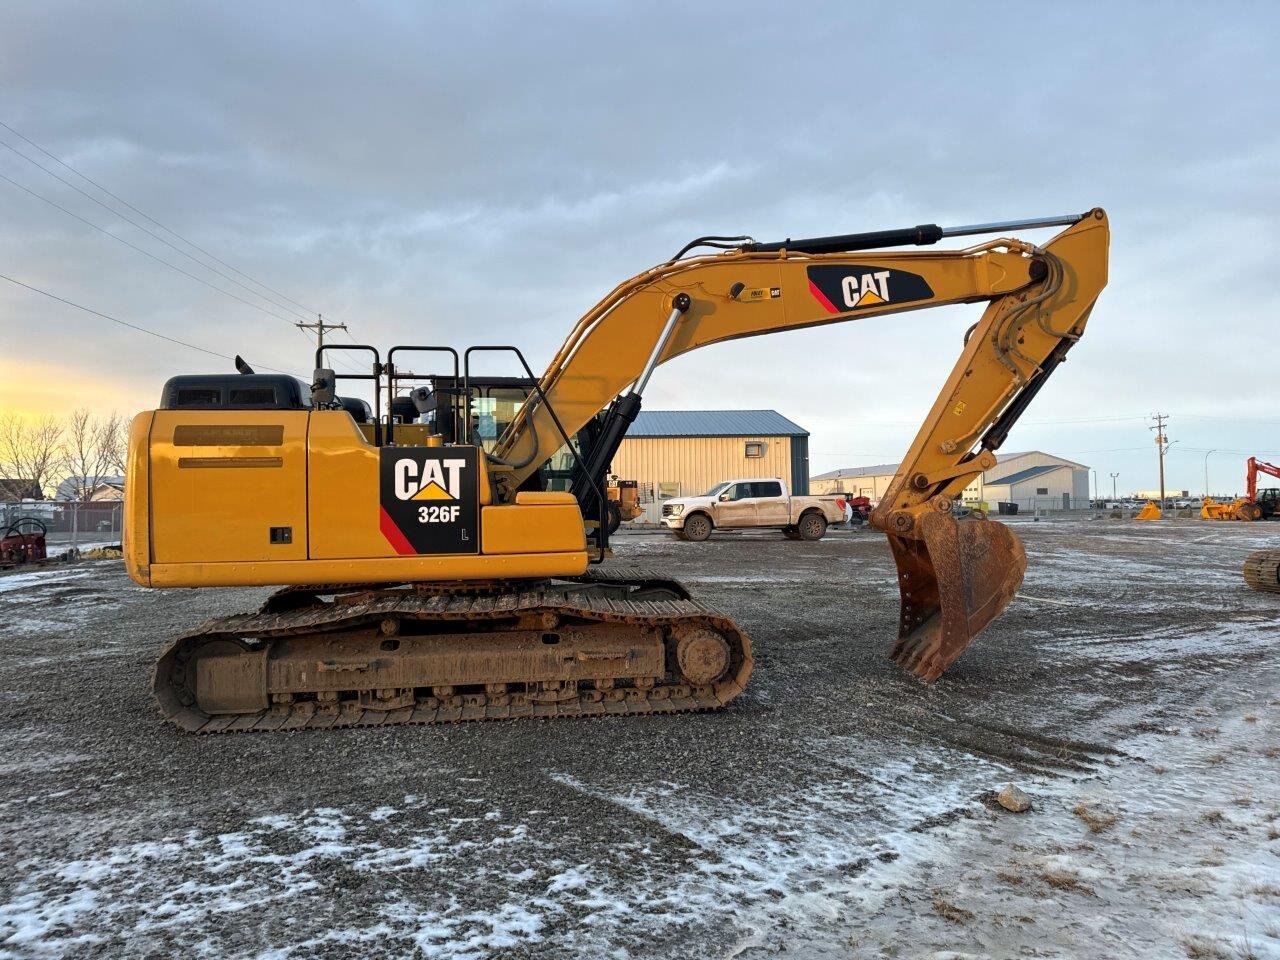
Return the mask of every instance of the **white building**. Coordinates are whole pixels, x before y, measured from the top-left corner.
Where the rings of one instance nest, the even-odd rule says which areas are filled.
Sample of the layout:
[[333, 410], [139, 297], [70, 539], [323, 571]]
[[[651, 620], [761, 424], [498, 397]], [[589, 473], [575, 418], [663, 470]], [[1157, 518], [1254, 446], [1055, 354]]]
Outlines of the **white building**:
[[[997, 465], [985, 474], [979, 482], [965, 491], [965, 498], [988, 502], [993, 511], [1000, 502], [1017, 504], [1020, 510], [1054, 510], [1088, 507], [1090, 498], [1089, 468], [1085, 465], [1039, 451], [999, 455]], [[977, 486], [976, 496], [970, 495], [973, 486]]]
[[[990, 511], [995, 512], [999, 503], [1015, 503], [1020, 510], [1057, 510], [1089, 506], [1089, 468], [1085, 465], [1040, 451], [997, 454], [997, 465], [975, 480], [963, 493], [965, 503], [986, 503]], [[873, 466], [844, 468], [814, 476], [811, 481], [811, 491], [816, 494], [845, 493], [870, 498], [874, 504], [884, 494], [897, 472], [899, 464], [882, 464]]]

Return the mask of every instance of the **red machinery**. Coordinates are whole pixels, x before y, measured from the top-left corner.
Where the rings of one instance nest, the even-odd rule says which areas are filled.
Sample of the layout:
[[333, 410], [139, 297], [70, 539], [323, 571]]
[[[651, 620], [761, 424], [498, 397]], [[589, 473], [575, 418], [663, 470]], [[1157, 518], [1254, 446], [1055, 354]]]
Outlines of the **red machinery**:
[[[46, 561], [46, 540], [47, 528], [42, 521], [32, 518], [20, 518], [8, 526], [0, 540], [0, 568], [8, 568], [28, 563]], [[26, 533], [23, 528], [28, 528]]]
[[1257, 488], [1257, 479], [1259, 472], [1280, 479], [1280, 468], [1268, 462], [1257, 460], [1254, 456], [1247, 460], [1246, 495], [1249, 500], [1256, 504], [1259, 509], [1261, 519], [1270, 519], [1280, 513], [1280, 489], [1268, 488], [1259, 492]]
[[1206, 495], [1200, 514], [1203, 519], [1257, 521], [1280, 516], [1280, 489], [1275, 488], [1257, 489], [1257, 474], [1261, 473], [1280, 478], [1280, 468], [1270, 463], [1251, 457], [1247, 460], [1246, 495], [1229, 503], [1220, 503]]

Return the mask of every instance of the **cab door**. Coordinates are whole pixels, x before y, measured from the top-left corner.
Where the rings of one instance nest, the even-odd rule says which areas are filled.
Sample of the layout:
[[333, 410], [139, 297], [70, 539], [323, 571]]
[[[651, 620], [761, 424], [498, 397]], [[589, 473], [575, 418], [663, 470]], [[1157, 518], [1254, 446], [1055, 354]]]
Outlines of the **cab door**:
[[751, 484], [746, 482], [739, 482], [722, 491], [712, 509], [714, 523], [721, 528], [756, 526], [756, 507]]
[[789, 498], [783, 497], [781, 485], [776, 479], [752, 482], [754, 502], [756, 506], [757, 524], [761, 526], [785, 526], [791, 523]]

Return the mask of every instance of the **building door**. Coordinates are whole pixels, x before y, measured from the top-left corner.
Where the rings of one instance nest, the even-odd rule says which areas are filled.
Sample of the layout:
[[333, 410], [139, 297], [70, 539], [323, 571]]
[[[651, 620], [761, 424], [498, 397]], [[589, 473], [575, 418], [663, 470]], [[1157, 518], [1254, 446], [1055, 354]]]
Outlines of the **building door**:
[[1070, 494], [1065, 492], [1062, 494], [1063, 504], [1063, 510], [1071, 510], [1071, 498]]
[[721, 492], [712, 507], [712, 514], [715, 525], [722, 528], [754, 526], [756, 522], [756, 503], [752, 496], [751, 483], [741, 482], [733, 485]]
[[755, 481], [751, 484], [756, 508], [756, 523], [760, 526], [784, 526], [790, 523], [790, 513], [789, 500], [782, 496], [781, 484], [774, 479], [764, 481]]

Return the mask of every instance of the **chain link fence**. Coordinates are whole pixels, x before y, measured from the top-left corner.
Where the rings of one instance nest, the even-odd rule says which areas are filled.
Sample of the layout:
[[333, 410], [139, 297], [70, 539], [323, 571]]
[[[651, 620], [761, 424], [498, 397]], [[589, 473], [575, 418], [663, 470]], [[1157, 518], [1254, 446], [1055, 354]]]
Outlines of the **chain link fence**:
[[106, 546], [120, 544], [123, 526], [123, 501], [35, 501], [25, 501], [0, 503], [0, 521], [5, 529], [20, 519], [28, 518], [40, 521], [47, 528], [47, 542], [51, 551], [55, 546], [76, 547], [82, 549], [98, 545]]

